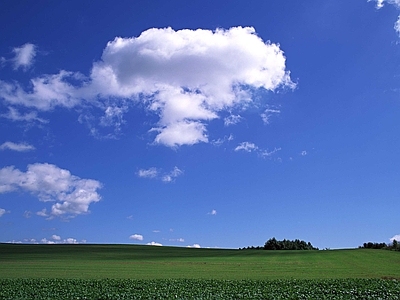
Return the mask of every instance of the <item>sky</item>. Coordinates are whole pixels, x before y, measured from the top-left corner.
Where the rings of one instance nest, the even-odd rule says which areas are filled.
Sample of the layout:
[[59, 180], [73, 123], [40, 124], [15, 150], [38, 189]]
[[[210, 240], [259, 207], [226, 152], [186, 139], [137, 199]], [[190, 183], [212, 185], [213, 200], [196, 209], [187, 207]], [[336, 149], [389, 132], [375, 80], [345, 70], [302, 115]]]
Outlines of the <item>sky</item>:
[[368, 241], [389, 243], [394, 239], [400, 240], [400, 156], [400, 0], [248, 1], [193, 0], [83, 1], [10, 1], [0, 1], [0, 242], [29, 243], [110, 243], [212, 248], [234, 248], [263, 245], [269, 238], [306, 240], [321, 249], [354, 248]]

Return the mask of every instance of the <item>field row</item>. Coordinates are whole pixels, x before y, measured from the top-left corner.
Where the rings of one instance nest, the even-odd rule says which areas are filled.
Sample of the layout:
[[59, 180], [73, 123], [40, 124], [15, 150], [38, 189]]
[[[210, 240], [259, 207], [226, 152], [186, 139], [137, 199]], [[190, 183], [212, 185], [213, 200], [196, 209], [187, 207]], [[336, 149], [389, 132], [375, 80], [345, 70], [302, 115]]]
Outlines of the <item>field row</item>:
[[400, 299], [400, 282], [395, 280], [369, 279], [339, 279], [317, 280], [217, 280], [195, 279], [147, 280], [113, 279], [90, 280], [78, 279], [0, 279], [0, 299], [380, 299], [391, 300]]

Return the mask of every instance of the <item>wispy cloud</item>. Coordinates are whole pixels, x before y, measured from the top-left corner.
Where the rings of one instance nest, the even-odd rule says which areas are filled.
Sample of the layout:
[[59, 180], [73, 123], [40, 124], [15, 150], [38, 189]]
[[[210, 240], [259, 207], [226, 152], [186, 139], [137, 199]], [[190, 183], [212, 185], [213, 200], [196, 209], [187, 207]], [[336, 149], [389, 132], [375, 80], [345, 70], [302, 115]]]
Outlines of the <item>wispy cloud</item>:
[[44, 119], [38, 117], [38, 113], [35, 111], [30, 112], [25, 114], [21, 114], [19, 111], [12, 107], [7, 108], [9, 109], [8, 113], [2, 114], [1, 113], [0, 117], [8, 119], [12, 121], [34, 122], [44, 123], [48, 123], [48, 121]]
[[175, 179], [183, 174], [182, 170], [175, 166], [170, 172], [162, 172], [162, 170], [160, 170], [154, 167], [152, 167], [148, 169], [140, 169], [137, 173], [138, 176], [142, 178], [158, 179], [166, 183], [173, 182]]
[[217, 215], [217, 211], [214, 209], [209, 212], [207, 213], [210, 215]]
[[389, 4], [392, 4], [399, 8], [400, 8], [400, 0], [368, 0], [368, 2], [376, 2], [376, 7], [379, 9], [383, 7], [385, 2]]
[[255, 151], [259, 149], [254, 143], [248, 142], [242, 142], [233, 150], [238, 151], [252, 152]]
[[266, 109], [265, 110], [261, 115], [262, 121], [263, 119], [264, 124], [270, 124], [270, 121], [273, 115], [276, 115], [281, 113], [280, 109], [272, 108], [271, 107]]
[[169, 239], [170, 242], [182, 242], [186, 241], [182, 238], [179, 238], [175, 239]]
[[146, 178], [156, 178], [158, 176], [159, 172], [156, 167], [152, 167], [148, 169], [140, 169], [137, 174], [138, 174], [139, 177]]
[[231, 115], [227, 117], [224, 120], [224, 125], [227, 126], [235, 125], [241, 122], [243, 118], [239, 115]]
[[179, 169], [179, 168], [175, 166], [173, 170], [167, 174], [166, 174], [162, 177], [162, 181], [165, 182], [170, 182], [174, 181], [177, 177], [183, 174], [183, 171]]
[[0, 169], [0, 193], [12, 192], [17, 190], [28, 192], [37, 197], [41, 201], [49, 201], [56, 202], [52, 205], [50, 213], [45, 208], [36, 214], [48, 217], [65, 216], [72, 217], [79, 214], [88, 213], [90, 204], [100, 201], [101, 198], [97, 191], [102, 187], [101, 183], [92, 179], [82, 179], [72, 174], [67, 170], [61, 169], [54, 165], [45, 163], [43, 164], [38, 163], [36, 164], [28, 165], [26, 173], [21, 171], [12, 166], [6, 167]]
[[[370, 1], [376, 2], [376, 7], [377, 9], [381, 9], [384, 5], [385, 2], [393, 5], [397, 8], [400, 8], [400, 0], [368, 0], [368, 2], [372, 2]], [[394, 28], [395, 30], [398, 34], [400, 37], [400, 15], [397, 20], [394, 24]]]
[[[71, 238], [62, 239], [60, 236], [56, 235], [52, 235], [50, 239], [44, 238], [43, 237], [40, 241], [40, 243], [45, 244], [85, 244], [87, 240], [83, 240], [79, 241], [77, 239], [73, 238], [69, 237]], [[37, 239], [30, 239], [29, 242], [36, 244], [39, 243], [35, 240]]]
[[267, 149], [263, 149], [259, 147], [253, 143], [249, 142], [242, 142], [233, 150], [238, 151], [242, 151], [250, 153], [251, 152], [256, 152], [259, 157], [271, 159], [275, 153], [276, 153], [282, 149], [280, 148], [273, 148], [275, 149], [271, 151]]
[[6, 142], [5, 142], [1, 145], [0, 146], [0, 150], [10, 150], [20, 152], [25, 152], [33, 150], [35, 150], [35, 147], [26, 143], [15, 143], [8, 141]]
[[33, 64], [34, 58], [36, 55], [36, 48], [35, 44], [27, 43], [20, 47], [15, 47], [13, 50], [13, 54], [14, 52], [15, 56], [12, 60], [13, 64], [15, 70], [22, 68], [23, 70], [27, 70]]

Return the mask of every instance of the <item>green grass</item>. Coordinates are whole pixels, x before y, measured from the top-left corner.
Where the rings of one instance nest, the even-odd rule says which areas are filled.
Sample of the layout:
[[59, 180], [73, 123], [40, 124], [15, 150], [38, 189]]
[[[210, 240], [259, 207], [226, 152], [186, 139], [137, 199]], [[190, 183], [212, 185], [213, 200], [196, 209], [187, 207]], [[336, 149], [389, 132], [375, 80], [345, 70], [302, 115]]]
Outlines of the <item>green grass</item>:
[[34, 245], [0, 244], [0, 278], [57, 278], [80, 279], [103, 279], [107, 278], [122, 279], [195, 279], [242, 280], [301, 279], [377, 278], [395, 278], [400, 279], [400, 252], [384, 250], [361, 249], [318, 251], [274, 251], [252, 250], [196, 249], [169, 247], [126, 245]]

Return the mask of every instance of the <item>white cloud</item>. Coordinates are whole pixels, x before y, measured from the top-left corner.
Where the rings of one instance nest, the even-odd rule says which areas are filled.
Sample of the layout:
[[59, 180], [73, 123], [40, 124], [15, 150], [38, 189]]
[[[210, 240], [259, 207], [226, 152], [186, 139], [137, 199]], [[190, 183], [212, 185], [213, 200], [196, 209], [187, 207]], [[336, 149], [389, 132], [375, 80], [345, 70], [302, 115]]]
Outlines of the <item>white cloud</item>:
[[270, 120], [272, 116], [276, 114], [280, 114], [281, 111], [279, 109], [271, 108], [267, 108], [261, 115], [262, 119], [265, 125], [266, 124], [270, 124]]
[[392, 242], [395, 240], [399, 242], [400, 242], [400, 234], [396, 235], [391, 238], [390, 239], [391, 243]]
[[60, 241], [61, 239], [61, 237], [57, 235], [54, 234], [54, 236], [53, 234], [51, 238], [56, 241]]
[[46, 244], [55, 244], [55, 242], [51, 240], [46, 240], [48, 239], [44, 238], [42, 240], [41, 238], [41, 243]]
[[225, 126], [229, 126], [237, 124], [241, 122], [243, 118], [239, 115], [231, 115], [227, 117], [224, 120], [224, 124]]
[[[270, 151], [268, 149], [266, 150], [259, 147], [253, 143], [249, 142], [242, 142], [233, 150], [238, 151], [244, 151], [249, 153], [252, 152], [256, 152], [259, 157], [267, 159], [271, 159], [275, 153], [276, 153], [282, 149], [280, 148], [274, 148], [274, 150]], [[277, 160], [282, 160], [279, 158], [277, 158]]]
[[27, 70], [33, 63], [34, 58], [36, 54], [36, 48], [35, 44], [27, 43], [23, 45], [24, 46], [14, 48], [13, 51], [15, 55], [14, 60], [13, 58], [14, 69], [16, 70], [20, 68], [20, 66], [23, 70]]
[[175, 179], [183, 174], [183, 171], [179, 169], [179, 168], [175, 166], [170, 172], [162, 174], [162, 172], [156, 168], [152, 167], [148, 169], [142, 169], [137, 172], [137, 175], [142, 178], [153, 178], [160, 179], [164, 182], [173, 182]]
[[254, 143], [246, 142], [242, 142], [233, 150], [238, 151], [243, 151], [250, 152], [254, 151], [258, 149], [258, 145], [257, 147]]
[[80, 214], [88, 213], [90, 204], [100, 201], [101, 197], [96, 191], [101, 188], [101, 183], [92, 179], [82, 179], [72, 174], [67, 170], [61, 169], [54, 165], [45, 163], [29, 164], [25, 173], [11, 166], [0, 169], [0, 193], [10, 192], [19, 190], [28, 192], [39, 198], [40, 201], [55, 201], [48, 214], [46, 208], [36, 214], [51, 217], [64, 215], [73, 216]]
[[163, 244], [159, 243], [153, 241], [151, 242], [146, 244], [146, 245], [157, 246], [163, 246], [161, 245]]
[[141, 241], [143, 241], [143, 235], [138, 234], [134, 234], [130, 236], [129, 239]]
[[8, 113], [4, 114], [1, 114], [0, 117], [1, 117], [14, 121], [19, 121], [32, 122], [36, 121], [42, 123], [48, 123], [48, 121], [38, 117], [38, 116], [37, 112], [33, 111], [25, 114], [20, 114], [15, 108], [11, 107], [9, 107], [9, 109]]
[[45, 208], [40, 211], [36, 212], [36, 215], [43, 217], [49, 217], [49, 216], [46, 209]]
[[0, 98], [2, 98], [13, 105], [22, 105], [26, 107], [38, 109], [44, 111], [50, 110], [58, 106], [70, 108], [82, 103], [82, 97], [85, 95], [81, 95], [82, 88], [78, 88], [69, 83], [68, 80], [83, 81], [84, 79], [81, 74], [65, 71], [61, 71], [57, 74], [53, 75], [45, 75], [32, 79], [31, 78], [32, 91], [26, 92], [19, 84], [13, 83], [9, 83], [0, 80]]
[[65, 244], [79, 244], [79, 242], [74, 238], [68, 238], [63, 241]]
[[398, 34], [400, 37], [400, 15], [395, 23], [394, 28], [395, 30]]
[[379, 9], [383, 7], [385, 2], [389, 3], [387, 4], [392, 4], [397, 7], [400, 8], [400, 0], [368, 0], [368, 2], [375, 1], [376, 1], [376, 7]]
[[174, 181], [174, 179], [183, 174], [183, 171], [179, 169], [179, 168], [175, 166], [173, 170], [169, 173], [163, 176], [162, 179], [163, 182], [170, 182]]
[[308, 154], [307, 151], [303, 150], [300, 154], [302, 156], [306, 156]]
[[142, 169], [137, 172], [138, 176], [144, 178], [153, 178], [157, 177], [159, 172], [158, 172], [157, 168], [151, 167], [153, 168], [146, 169]]
[[7, 211], [5, 209], [1, 208], [0, 209], [0, 217], [2, 217], [5, 213], [6, 215]]
[[[368, 0], [368, 2], [372, 1], [376, 1], [376, 8], [379, 9], [383, 7], [385, 2], [386, 2], [393, 5], [397, 8], [400, 8], [400, 0]], [[394, 28], [395, 30], [398, 34], [400, 37], [400, 15], [394, 25]]]
[[177, 238], [179, 239], [169, 239], [169, 241], [174, 242], [182, 242], [186, 241], [182, 238]]
[[281, 148], [275, 148], [274, 150], [270, 151], [266, 150], [262, 150], [260, 153], [260, 157], [261, 156], [265, 158], [268, 158], [272, 156], [274, 154], [281, 150]]
[[220, 112], [248, 106], [251, 102], [253, 93], [260, 89], [274, 91], [281, 87], [294, 87], [285, 65], [286, 58], [278, 45], [261, 39], [252, 27], [235, 27], [227, 30], [182, 30], [176, 31], [170, 28], [150, 29], [143, 32], [139, 37], [127, 38], [118, 37], [108, 43], [100, 61], [94, 63], [89, 77], [85, 77], [78, 73], [61, 71], [57, 74], [38, 77], [31, 80], [31, 88], [28, 92], [18, 84], [0, 81], [0, 97], [12, 105], [21, 105], [44, 111], [59, 106], [70, 108], [85, 103], [101, 107], [106, 111], [100, 122], [104, 125], [120, 125], [126, 109], [112, 103], [127, 99], [138, 102], [160, 118], [150, 131], [156, 133], [155, 143], [171, 147], [194, 144], [208, 141], [207, 129], [206, 125], [208, 121], [218, 118]]
[[190, 245], [188, 245], [187, 248], [201, 248], [201, 246], [200, 245], [195, 243], [196, 244]]
[[212, 211], [207, 214], [211, 215], [217, 215], [217, 212], [214, 208]]
[[35, 149], [35, 147], [26, 143], [20, 143], [18, 144], [8, 141], [6, 142], [5, 142], [1, 145], [0, 146], [0, 150], [11, 150], [19, 152], [23, 152], [30, 151]]

